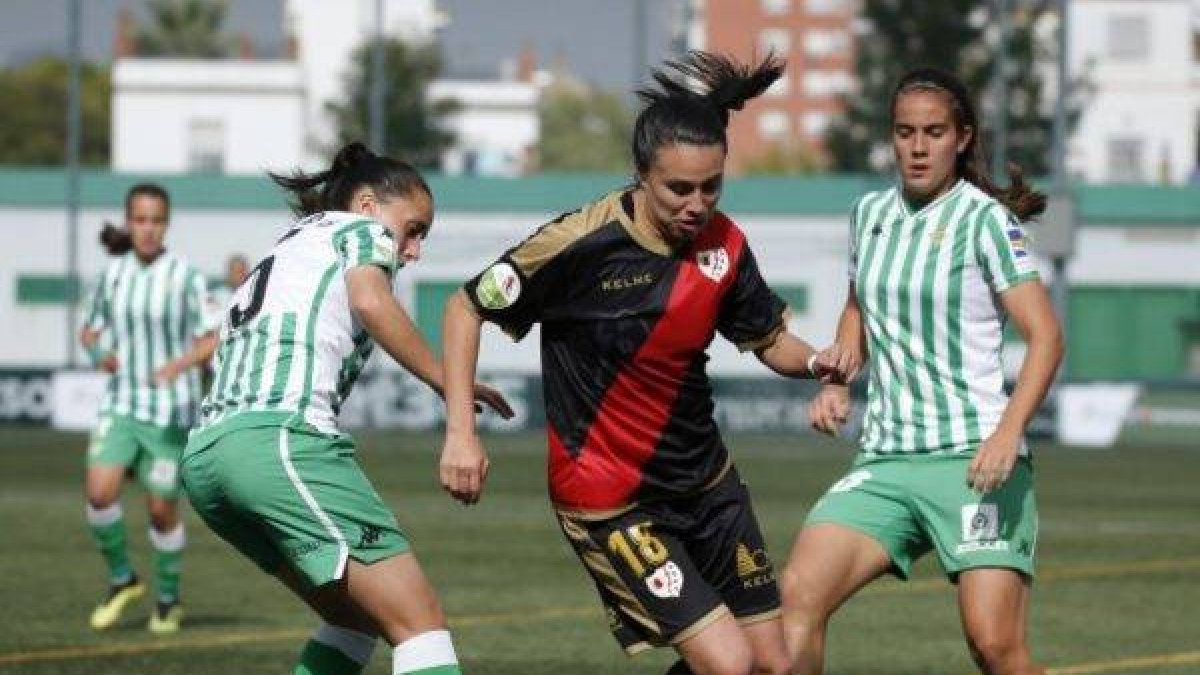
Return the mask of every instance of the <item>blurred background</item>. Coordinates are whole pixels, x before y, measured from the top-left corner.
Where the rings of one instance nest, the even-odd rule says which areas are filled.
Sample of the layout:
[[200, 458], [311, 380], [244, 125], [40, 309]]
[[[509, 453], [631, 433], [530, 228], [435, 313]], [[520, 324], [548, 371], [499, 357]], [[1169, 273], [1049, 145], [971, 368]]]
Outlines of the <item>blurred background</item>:
[[[105, 221], [121, 223], [124, 191], [143, 179], [163, 183], [174, 201], [168, 245], [202, 268], [216, 297], [228, 297], [230, 258], [260, 259], [290, 217], [284, 195], [265, 179], [265, 170], [322, 169], [339, 144], [356, 139], [421, 166], [436, 193], [437, 217], [421, 261], [398, 274], [396, 292], [426, 336], [438, 344], [443, 302], [470, 276], [546, 220], [631, 181], [630, 131], [650, 69], [693, 48], [722, 52], [747, 61], [773, 53], [788, 60], [787, 76], [733, 117], [723, 209], [746, 229], [766, 278], [793, 308], [791, 330], [820, 346], [831, 340], [846, 289], [848, 211], [859, 194], [893, 182], [887, 104], [894, 81], [911, 66], [934, 65], [958, 71], [976, 95], [993, 174], [1013, 161], [1053, 197], [1047, 215], [1029, 226], [1033, 251], [1066, 326], [1069, 352], [1058, 385], [1034, 424], [1043, 530], [1035, 647], [1060, 673], [1181, 673], [1200, 664], [1200, 542], [1197, 438], [1200, 433], [1200, 0], [1, 0], [0, 34], [0, 520], [6, 524], [0, 558], [0, 673], [247, 673], [246, 663], [286, 663], [311, 623], [267, 578], [253, 574], [191, 516], [187, 596], [192, 626], [178, 642], [152, 642], [132, 624], [106, 636], [85, 632], [83, 619], [103, 580], [88, 545], [79, 500], [83, 450], [105, 384], [76, 347], [80, 308], [107, 260], [96, 238]], [[662, 672], [671, 659], [660, 655], [630, 667], [608, 641], [588, 587], [557, 534], [543, 495], [541, 390], [536, 334], [517, 344], [488, 329], [479, 372], [507, 393], [518, 411], [512, 422], [483, 418], [495, 461], [489, 502], [471, 512], [453, 508], [430, 478], [444, 415], [439, 398], [378, 357], [342, 410], [345, 426], [361, 430], [363, 461], [423, 548], [473, 673]], [[777, 562], [812, 500], [845, 469], [858, 421], [836, 442], [811, 435], [805, 411], [811, 388], [775, 377], [719, 340], [710, 351], [718, 421], [749, 480]], [[838, 673], [967, 673], [951, 595], [926, 563], [917, 583], [869, 592], [841, 615], [829, 649]], [[1005, 369], [1015, 378], [1024, 347], [1011, 329], [1006, 336]]]

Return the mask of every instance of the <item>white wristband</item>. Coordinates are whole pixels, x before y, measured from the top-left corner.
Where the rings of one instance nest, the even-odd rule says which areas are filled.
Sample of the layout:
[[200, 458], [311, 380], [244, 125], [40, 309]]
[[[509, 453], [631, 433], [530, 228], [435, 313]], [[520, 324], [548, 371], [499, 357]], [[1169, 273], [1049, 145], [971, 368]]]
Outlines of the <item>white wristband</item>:
[[815, 368], [815, 365], [818, 355], [815, 351], [813, 354], [811, 354], [807, 362], [807, 368], [810, 375], [815, 378], [817, 375]]

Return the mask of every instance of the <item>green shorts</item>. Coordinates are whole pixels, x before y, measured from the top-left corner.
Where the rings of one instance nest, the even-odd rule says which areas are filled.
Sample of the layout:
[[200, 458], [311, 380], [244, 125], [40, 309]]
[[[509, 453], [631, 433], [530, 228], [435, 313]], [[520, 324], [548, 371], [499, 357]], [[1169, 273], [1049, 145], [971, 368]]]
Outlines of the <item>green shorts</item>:
[[345, 436], [327, 436], [277, 426], [241, 428], [197, 442], [195, 436], [186, 449], [181, 470], [185, 490], [196, 512], [220, 536], [270, 574], [287, 564], [315, 587], [342, 578], [349, 558], [368, 564], [409, 551], [410, 545], [391, 513], [355, 461], [353, 440]]
[[115, 466], [129, 468], [149, 492], [166, 499], [176, 499], [180, 488], [178, 470], [180, 459], [187, 441], [188, 432], [186, 428], [173, 426], [164, 427], [140, 421], [126, 415], [104, 414], [91, 434], [87, 455], [87, 466]]
[[836, 482], [811, 510], [805, 524], [833, 523], [861, 531], [877, 541], [888, 551], [896, 576], [907, 579], [914, 561], [933, 548], [942, 566], [952, 582], [962, 570], [993, 567], [1013, 569], [1033, 577], [1038, 525], [1031, 461], [1020, 458], [1007, 482], [998, 490], [983, 496], [966, 486], [967, 469], [973, 457], [969, 455], [913, 457], [858, 457], [846, 476]]

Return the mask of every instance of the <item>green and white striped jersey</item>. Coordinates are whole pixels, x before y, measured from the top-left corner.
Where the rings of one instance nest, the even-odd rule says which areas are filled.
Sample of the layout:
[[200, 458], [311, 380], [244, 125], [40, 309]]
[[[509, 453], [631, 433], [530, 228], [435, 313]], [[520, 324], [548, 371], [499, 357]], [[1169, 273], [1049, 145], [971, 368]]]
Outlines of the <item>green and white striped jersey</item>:
[[391, 276], [398, 266], [397, 247], [392, 234], [381, 224], [354, 213], [324, 212], [297, 221], [234, 293], [222, 322], [214, 383], [202, 406], [202, 431], [217, 433], [234, 426], [279, 423], [337, 434], [337, 413], [369, 357], [373, 343], [350, 309], [344, 273], [357, 265], [378, 265]]
[[190, 369], [165, 386], [154, 384], [153, 374], [169, 361], [191, 350], [193, 340], [216, 328], [216, 319], [208, 310], [206, 282], [201, 273], [180, 257], [168, 251], [147, 266], [131, 251], [109, 263], [101, 275], [89, 305], [86, 326], [103, 334], [104, 343], [110, 346], [117, 359], [118, 371], [111, 377], [101, 413], [131, 416], [140, 421], [157, 425], [190, 427], [194, 423], [201, 394], [201, 375], [199, 367]]
[[860, 445], [867, 454], [973, 452], [995, 429], [1007, 404], [1001, 364], [1002, 331], [1005, 318], [998, 295], [1016, 284], [1039, 278], [1027, 247], [1024, 229], [1001, 203], [962, 179], [951, 190], [915, 213], [910, 211], [898, 188], [869, 193], [856, 204], [851, 222], [850, 275], [865, 324], [870, 372], [867, 407]]

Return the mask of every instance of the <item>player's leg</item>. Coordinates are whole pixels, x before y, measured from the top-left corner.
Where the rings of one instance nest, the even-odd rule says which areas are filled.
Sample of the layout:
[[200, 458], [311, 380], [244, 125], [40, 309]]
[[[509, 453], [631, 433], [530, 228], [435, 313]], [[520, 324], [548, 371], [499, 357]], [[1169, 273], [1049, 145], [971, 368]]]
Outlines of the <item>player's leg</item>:
[[981, 496], [967, 487], [965, 478], [970, 456], [924, 462], [914, 468], [921, 473], [914, 491], [916, 506], [929, 532], [945, 572], [958, 583], [959, 602], [964, 630], [972, 655], [985, 673], [1024, 675], [1043, 672], [1032, 660], [1026, 639], [1026, 626], [1037, 533], [1037, 512], [1033, 489], [1032, 467], [1027, 460], [1018, 461], [1007, 481], [999, 489]]
[[785, 637], [794, 672], [804, 675], [816, 675], [823, 672], [826, 631], [830, 617], [850, 597], [869, 582], [890, 571], [906, 578], [914, 556], [920, 552], [924, 540], [892, 477], [897, 467], [891, 462], [858, 464], [843, 478], [835, 483], [813, 508], [795, 542], [780, 582], [783, 599]]
[[149, 520], [148, 536], [153, 552], [154, 585], [156, 590], [156, 604], [148, 625], [150, 630], [159, 634], [177, 632], [182, 624], [183, 612], [179, 593], [183, 551], [186, 541], [184, 526], [179, 514], [178, 499], [180, 490], [179, 463], [187, 438], [187, 430], [176, 427], [160, 427], [151, 424], [139, 423], [136, 427], [139, 443], [143, 450], [138, 461], [137, 471], [139, 479], [146, 489]]
[[723, 612], [718, 618], [698, 632], [674, 645], [686, 665], [686, 670], [676, 667], [673, 672], [699, 675], [750, 675], [766, 671], [756, 669], [754, 651], [750, 640], [731, 613]]
[[1030, 580], [1015, 570], [995, 568], [981, 568], [963, 571], [959, 576], [959, 604], [964, 631], [973, 657], [980, 669], [988, 675], [1040, 675], [1045, 670], [1034, 663], [1026, 639], [1027, 610], [1031, 591]]
[[144, 589], [129, 561], [127, 551], [127, 530], [120, 500], [120, 492], [125, 473], [134, 461], [137, 451], [136, 442], [122, 418], [103, 416], [92, 434], [88, 447], [85, 480], [86, 517], [91, 535], [108, 568], [108, 591], [91, 615], [90, 623], [94, 629], [105, 629], [115, 624], [126, 607], [144, 595]]
[[345, 579], [313, 588], [298, 572], [283, 564], [275, 574], [285, 585], [310, 606], [322, 621], [302, 650], [299, 663], [292, 675], [359, 675], [370, 660], [376, 645], [379, 629], [362, 611], [349, 600]]

